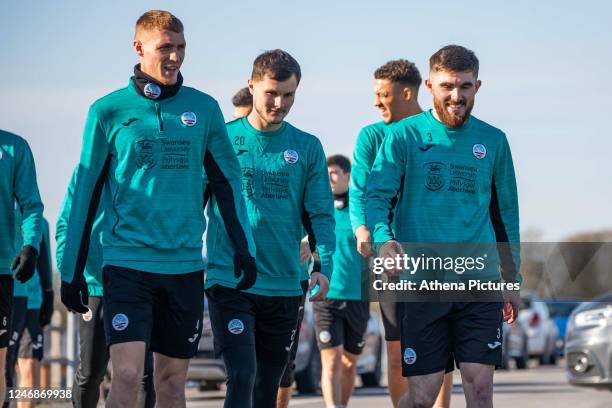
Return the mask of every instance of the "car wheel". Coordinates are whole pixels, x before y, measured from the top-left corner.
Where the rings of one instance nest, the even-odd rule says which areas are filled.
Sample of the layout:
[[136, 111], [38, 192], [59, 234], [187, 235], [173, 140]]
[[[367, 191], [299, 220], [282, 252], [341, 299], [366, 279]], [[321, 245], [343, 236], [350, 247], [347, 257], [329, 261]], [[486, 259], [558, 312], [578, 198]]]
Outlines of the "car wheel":
[[556, 359], [555, 355], [554, 346], [550, 346], [550, 341], [548, 346], [542, 355], [540, 355], [539, 360], [539, 364], [542, 365], [547, 365], [556, 364]]
[[517, 357], [515, 358], [516, 368], [520, 370], [528, 368], [527, 367], [527, 362], [528, 360], [526, 356], [520, 356], [522, 357]]

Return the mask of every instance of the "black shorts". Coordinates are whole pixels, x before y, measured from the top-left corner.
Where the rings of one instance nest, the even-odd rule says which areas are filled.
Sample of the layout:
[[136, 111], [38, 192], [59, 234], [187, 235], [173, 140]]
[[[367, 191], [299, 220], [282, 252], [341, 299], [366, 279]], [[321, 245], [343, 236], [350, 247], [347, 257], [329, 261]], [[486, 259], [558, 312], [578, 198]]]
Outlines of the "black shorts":
[[404, 307], [404, 315], [401, 327], [402, 373], [405, 377], [429, 374], [441, 371], [452, 372], [455, 361], [459, 367], [464, 362], [500, 366], [502, 358], [502, 316], [503, 302], [471, 302], [467, 303], [453, 302], [405, 302]]
[[382, 301], [379, 303], [381, 312], [386, 341], [399, 341], [401, 332], [400, 328], [403, 315], [403, 303], [399, 302], [384, 302]]
[[362, 351], [365, 344], [364, 337], [366, 331], [369, 318], [369, 302], [353, 300], [343, 300], [329, 299], [322, 302], [315, 302], [313, 306], [315, 330], [319, 349], [324, 349], [343, 345], [345, 350], [352, 354], [359, 355]]
[[40, 310], [36, 309], [37, 310], [27, 310], [25, 321], [25, 328], [22, 332], [21, 338], [19, 342], [18, 357], [21, 358], [34, 358], [40, 361], [43, 359], [44, 344], [43, 337], [43, 332], [39, 322]]
[[2, 274], [0, 277], [0, 348], [4, 348], [8, 347], [10, 336], [11, 338], [11, 321], [13, 297], [13, 292], [14, 280], [12, 275], [6, 275]]
[[103, 280], [104, 322], [107, 345], [135, 341], [143, 341], [148, 344], [150, 350], [170, 357], [187, 359], [195, 356], [201, 334], [204, 302], [203, 293], [203, 271], [181, 274], [164, 274], [150, 273], [127, 268], [107, 265], [103, 269]]
[[237, 347], [253, 347], [256, 354], [257, 361], [266, 361], [269, 365], [282, 366], [287, 364], [291, 350], [296, 339], [298, 314], [302, 296], [266, 296], [247, 293], [216, 284], [206, 290], [213, 333], [215, 353], [219, 356], [226, 351], [230, 353]]
[[299, 341], [299, 337], [304, 314], [304, 307], [309, 285], [309, 280], [300, 281], [303, 294], [302, 296], [298, 313], [297, 329], [290, 352], [289, 359], [283, 373], [280, 383], [280, 387], [286, 388], [291, 387], [294, 381], [295, 361]]

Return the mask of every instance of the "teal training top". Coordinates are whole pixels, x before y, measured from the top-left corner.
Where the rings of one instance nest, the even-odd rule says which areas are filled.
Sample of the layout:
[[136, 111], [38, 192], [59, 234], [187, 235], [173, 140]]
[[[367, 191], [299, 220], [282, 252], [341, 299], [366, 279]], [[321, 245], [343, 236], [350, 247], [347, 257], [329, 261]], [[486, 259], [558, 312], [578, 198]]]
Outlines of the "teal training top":
[[[472, 116], [460, 129], [447, 128], [428, 111], [399, 121], [389, 126], [387, 135], [379, 151], [368, 183], [367, 204], [367, 222], [375, 242], [380, 243], [393, 239], [403, 243], [439, 242], [446, 243], [480, 243], [511, 242], [512, 258], [502, 268], [505, 280], [520, 281], [519, 226], [519, 214], [516, 181], [510, 149], [505, 134], [500, 130]], [[499, 279], [499, 261], [494, 253], [486, 263], [492, 267], [483, 269], [484, 275], [473, 278]], [[391, 231], [389, 214], [392, 208], [392, 200], [399, 194], [395, 217], [395, 234]]]
[[356, 249], [356, 240], [351, 226], [349, 213], [350, 203], [349, 207], [339, 208], [335, 208], [335, 215], [336, 227], [335, 231], [336, 237], [336, 250], [333, 257], [333, 263], [334, 267], [330, 284], [330, 288], [327, 297], [332, 299], [355, 300], [361, 300], [361, 256]]
[[[87, 258], [84, 271], [84, 275], [88, 288], [89, 295], [99, 297], [103, 296], [102, 277], [102, 255], [101, 232], [103, 217], [103, 210], [99, 208], [93, 224]], [[68, 216], [71, 210], [76, 172], [76, 169], [72, 176], [62, 204], [56, 227], [57, 255], [59, 258], [64, 251], [66, 239], [66, 233]]]
[[367, 182], [378, 151], [383, 142], [386, 133], [387, 125], [381, 121], [365, 127], [359, 133], [354, 149], [352, 166], [351, 167], [349, 204], [351, 225], [354, 232], [359, 227], [366, 224], [366, 204], [365, 199], [367, 191]]
[[176, 95], [160, 100], [151, 99], [137, 92], [131, 80], [129, 85], [98, 100], [90, 107], [85, 127], [81, 157], [76, 171], [72, 204], [68, 215], [64, 250], [56, 257], [62, 280], [70, 282], [84, 270], [89, 239], [100, 201], [104, 215], [102, 231], [103, 264], [131, 268], [147, 272], [167, 274], [187, 273], [202, 269], [202, 237], [206, 226], [203, 212], [204, 198], [202, 175], [204, 167], [213, 192], [220, 201], [225, 227], [232, 238], [231, 260], [235, 251], [243, 256], [255, 256], [255, 250], [240, 189], [240, 168], [228, 139], [222, 115], [217, 103], [211, 96], [183, 85]]
[[[303, 237], [303, 231], [311, 229], [321, 261], [321, 272], [329, 277], [332, 270], [332, 256], [335, 248], [333, 202], [327, 169], [326, 159], [321, 143], [316, 137], [304, 132], [284, 121], [279, 130], [271, 132], [258, 131], [251, 126], [245, 117], [226, 124], [228, 133], [242, 170], [242, 192], [247, 204], [249, 220], [257, 249], [257, 260], [258, 276], [255, 285], [245, 292], [269, 296], [296, 296], [302, 294], [300, 282], [303, 276], [299, 262], [300, 242]], [[207, 287], [217, 284], [234, 288], [238, 280], [234, 278], [230, 250], [230, 242], [221, 222], [217, 199], [213, 198], [208, 208], [210, 223], [207, 238]]]
[[24, 139], [14, 134], [0, 130], [0, 275], [11, 275], [10, 265], [15, 256], [20, 252], [21, 245], [16, 249], [15, 232], [15, 202], [19, 208], [22, 214], [21, 228], [23, 232], [23, 246], [32, 246], [38, 250], [41, 237], [43, 205], [40, 196], [37, 184], [34, 160], [28, 144]]

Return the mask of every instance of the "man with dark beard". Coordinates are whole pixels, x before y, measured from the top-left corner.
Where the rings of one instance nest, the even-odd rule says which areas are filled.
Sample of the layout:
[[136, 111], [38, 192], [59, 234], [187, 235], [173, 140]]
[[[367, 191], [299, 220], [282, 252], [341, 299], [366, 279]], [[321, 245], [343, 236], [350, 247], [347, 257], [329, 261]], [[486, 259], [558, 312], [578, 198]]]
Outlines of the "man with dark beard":
[[[391, 126], [375, 161], [368, 184], [366, 212], [368, 227], [377, 243], [383, 243], [378, 256], [384, 258], [397, 256], [404, 252], [399, 243], [480, 243], [507, 242], [511, 251], [508, 257], [494, 253], [489, 254], [486, 269], [468, 274], [469, 278], [490, 281], [520, 282], [519, 270], [520, 258], [517, 247], [519, 240], [518, 202], [513, 164], [507, 139], [502, 131], [470, 115], [476, 93], [481, 84], [478, 78], [478, 60], [473, 52], [461, 46], [449, 45], [436, 52], [430, 59], [430, 75], [425, 84], [434, 98], [434, 109], [410, 117]], [[518, 292], [510, 292], [505, 305], [500, 301], [474, 301], [470, 303], [452, 301], [422, 302], [406, 302], [400, 336], [403, 353], [402, 374], [408, 378], [409, 390], [400, 401], [399, 407], [432, 407], [446, 373], [453, 370], [455, 361], [460, 368], [467, 405], [475, 407], [492, 407], [493, 374], [495, 366], [501, 363], [501, 333], [502, 317], [512, 323], [518, 315]], [[391, 211], [391, 202], [397, 195], [398, 201], [395, 212]]]

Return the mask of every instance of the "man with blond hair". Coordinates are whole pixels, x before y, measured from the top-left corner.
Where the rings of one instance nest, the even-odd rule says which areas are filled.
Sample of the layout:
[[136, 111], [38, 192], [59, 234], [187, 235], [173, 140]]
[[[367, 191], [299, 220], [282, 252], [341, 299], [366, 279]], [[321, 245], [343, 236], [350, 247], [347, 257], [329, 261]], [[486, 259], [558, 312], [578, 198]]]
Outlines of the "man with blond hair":
[[107, 407], [134, 406], [141, 380], [147, 349], [153, 351], [156, 395], [158, 406], [185, 406], [185, 380], [190, 358], [195, 355], [201, 332], [203, 307], [202, 237], [205, 227], [202, 174], [206, 171], [210, 190], [219, 203], [220, 219], [231, 240], [230, 254], [233, 274], [239, 279], [238, 290], [251, 287], [256, 278], [254, 246], [240, 189], [241, 171], [228, 138], [221, 112], [216, 101], [204, 93], [182, 85], [183, 79], [179, 71], [185, 55], [186, 44], [181, 21], [167, 11], [154, 10], [145, 13], [137, 21], [133, 47], [140, 60], [128, 85], [96, 101], [90, 108], [85, 127], [81, 157], [75, 174], [72, 204], [66, 221], [65, 244], [56, 257], [62, 278], [61, 300], [71, 312], [86, 313], [88, 290], [83, 271], [86, 263], [91, 230], [100, 204], [104, 212], [102, 224], [104, 318], [106, 339], [110, 349], [113, 378]]

